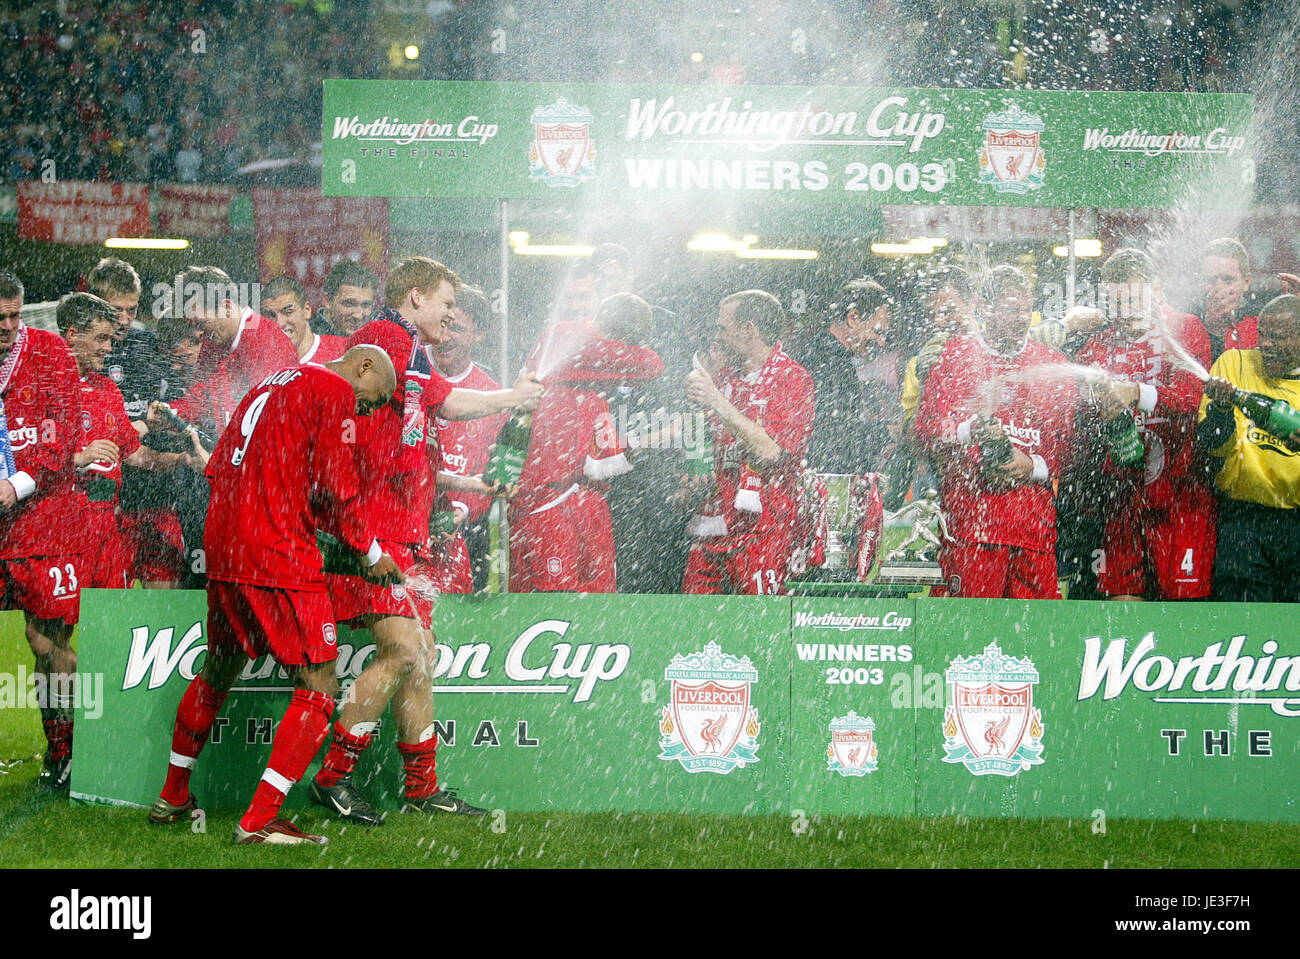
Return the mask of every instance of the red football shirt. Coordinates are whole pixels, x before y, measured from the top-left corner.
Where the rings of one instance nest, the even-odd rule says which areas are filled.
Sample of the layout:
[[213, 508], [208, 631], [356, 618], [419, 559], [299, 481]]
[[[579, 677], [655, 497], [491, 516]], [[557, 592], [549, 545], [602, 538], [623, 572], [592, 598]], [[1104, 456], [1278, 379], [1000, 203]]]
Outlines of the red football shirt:
[[97, 499], [97, 479], [107, 479], [120, 491], [122, 476], [121, 460], [130, 456], [140, 448], [140, 437], [128, 419], [123, 398], [117, 386], [107, 376], [91, 370], [81, 381], [81, 403], [80, 418], [82, 436], [76, 447], [78, 452], [84, 449], [94, 440], [107, 439], [119, 446], [120, 459], [111, 466], [104, 461], [96, 461], [79, 471], [79, 486], [89, 491], [91, 500]]
[[[401, 324], [378, 318], [366, 324], [350, 337], [347, 345], [374, 344], [387, 351], [396, 369], [398, 384], [392, 402], [378, 412], [359, 421], [355, 451], [357, 470], [367, 479], [359, 500], [360, 513], [379, 540], [409, 544], [424, 544], [429, 538], [429, 525], [435, 494], [434, 473], [426, 447], [436, 412], [453, 388], [432, 366], [424, 350]], [[413, 377], [422, 390], [421, 421], [404, 422], [405, 382]], [[424, 440], [416, 444], [404, 441], [410, 432], [425, 433]], [[412, 370], [413, 361], [419, 361], [420, 370]]]
[[1258, 318], [1254, 316], [1245, 317], [1238, 323], [1229, 328], [1225, 335], [1224, 351], [1235, 349], [1241, 350], [1258, 348]]
[[312, 346], [300, 360], [300, 364], [311, 363], [323, 364], [339, 358], [347, 351], [347, 338], [342, 336], [314, 334], [314, 341]]
[[[748, 467], [744, 446], [714, 418], [715, 471], [718, 493], [729, 535], [765, 532], [782, 525], [788, 526], [795, 521], [798, 503], [798, 478], [811, 436], [815, 407], [813, 378], [807, 371], [784, 352], [778, 343], [759, 371], [751, 376], [733, 374], [721, 386], [724, 394], [743, 416], [759, 425], [787, 455], [768, 472], [760, 474]], [[761, 513], [736, 508], [737, 492], [746, 484], [758, 490]]]
[[1144, 394], [1134, 418], [1146, 450], [1145, 499], [1152, 504], [1168, 502], [1174, 483], [1201, 482], [1202, 473], [1194, 443], [1203, 384], [1181, 361], [1180, 351], [1206, 368], [1210, 365], [1210, 338], [1197, 317], [1165, 311], [1162, 330], [1135, 341], [1125, 340], [1111, 328], [1091, 338], [1075, 357], [1078, 364], [1099, 366], [1118, 379], [1137, 384]]
[[[461, 476], [480, 476], [485, 468], [494, 440], [510, 414], [504, 411], [492, 416], [472, 420], [454, 421], [436, 418], [437, 445], [428, 447], [432, 456], [437, 449], [440, 456], [434, 467]], [[502, 388], [480, 367], [473, 363], [458, 376], [446, 378], [452, 387], [485, 391], [494, 391]], [[490, 508], [492, 500], [489, 496], [467, 493], [454, 493], [450, 495], [454, 502], [463, 503], [469, 511], [469, 521], [477, 520]]]
[[23, 327], [19, 340], [0, 364], [0, 390], [17, 474], [10, 479], [21, 499], [12, 509], [0, 509], [0, 559], [76, 553], [73, 454], [82, 434], [78, 414], [81, 380], [74, 360], [61, 337], [48, 331]]
[[[1077, 382], [1063, 366], [1058, 372], [1051, 367], [1066, 363], [1063, 353], [1030, 340], [1017, 354], [1007, 357], [994, 351], [977, 335], [952, 337], [928, 377], [914, 427], [919, 440], [934, 451], [959, 434], [959, 426], [979, 414], [998, 418], [1010, 443], [1028, 456], [1041, 458], [1051, 480], [1058, 478], [1070, 435], [1077, 401]], [[941, 503], [953, 537], [964, 544], [993, 544], [1044, 551], [1053, 549], [1056, 539], [1056, 514], [1052, 488], [1044, 482], [1025, 483], [1005, 490], [992, 488], [983, 480], [977, 443], [955, 450], [944, 463], [941, 476]]]
[[[603, 390], [620, 381], [651, 379], [663, 373], [663, 362], [653, 350], [598, 336], [584, 323], [559, 323], [546, 332], [524, 366], [541, 372], [547, 389], [532, 419], [532, 442], [519, 480], [520, 491], [510, 504], [512, 514], [532, 512], [561, 495], [575, 482], [583, 482], [602, 492], [605, 484], [585, 478], [588, 458], [596, 461], [616, 457], [623, 453]], [[567, 343], [562, 359], [547, 358], [558, 351], [555, 343]]]
[[236, 410], [230, 427], [223, 433], [206, 470], [212, 490], [204, 540], [208, 575], [213, 579], [270, 587], [311, 591], [325, 590], [321, 556], [316, 546], [315, 531], [322, 528], [361, 553], [368, 551], [374, 534], [365, 527], [357, 509], [359, 487], [352, 442], [367, 417], [357, 417], [354, 391], [346, 380], [322, 366], [306, 365], [277, 371], [248, 393]]
[[277, 325], [249, 310], [242, 320], [236, 338], [228, 349], [205, 340], [198, 361], [199, 379], [173, 407], [183, 419], [212, 427], [219, 433], [227, 426], [236, 407], [253, 386], [278, 370], [299, 365], [300, 361], [292, 342]]

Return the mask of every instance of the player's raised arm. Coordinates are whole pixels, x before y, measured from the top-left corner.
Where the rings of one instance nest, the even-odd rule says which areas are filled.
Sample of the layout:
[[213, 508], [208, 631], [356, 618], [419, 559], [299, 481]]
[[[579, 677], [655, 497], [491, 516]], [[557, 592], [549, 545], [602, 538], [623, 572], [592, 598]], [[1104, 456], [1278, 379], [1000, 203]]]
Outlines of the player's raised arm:
[[535, 410], [545, 389], [535, 375], [527, 373], [520, 377], [510, 389], [487, 391], [453, 388], [437, 411], [440, 416], [449, 420], [466, 420], [479, 418], [516, 408], [527, 411]]

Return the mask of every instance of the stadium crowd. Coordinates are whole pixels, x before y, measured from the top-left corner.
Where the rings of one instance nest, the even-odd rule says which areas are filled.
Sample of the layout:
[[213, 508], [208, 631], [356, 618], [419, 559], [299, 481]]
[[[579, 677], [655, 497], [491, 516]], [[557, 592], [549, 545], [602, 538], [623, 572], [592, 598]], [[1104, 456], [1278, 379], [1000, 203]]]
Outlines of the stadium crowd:
[[[784, 8], [755, 3], [674, 6], [679, 30], [661, 30], [663, 11], [652, 6], [619, 8], [597, 3], [554, 5], [531, 0], [418, 3], [419, 15], [388, 38], [375, 35], [372, 4], [290, 1], [268, 9], [244, 0], [188, 0], [160, 5], [131, 0], [70, 0], [66, 3], [19, 5], [0, 15], [6, 45], [0, 117], [8, 145], [2, 175], [7, 182], [40, 176], [42, 162], [54, 159], [59, 178], [140, 182], [232, 182], [264, 160], [319, 168], [323, 79], [395, 76], [459, 80], [818, 84], [887, 86], [1256, 92], [1267, 89], [1258, 52], [1277, 37], [1263, 1], [1171, 0], [1156, 5], [1038, 2], [1003, 8], [945, 0], [826, 0]], [[1294, 123], [1277, 123], [1279, 144], [1258, 188], [1262, 200], [1291, 202], [1299, 143]], [[387, 59], [411, 40], [423, 51], [416, 63]], [[575, 36], [571, 23], [592, 25]]]

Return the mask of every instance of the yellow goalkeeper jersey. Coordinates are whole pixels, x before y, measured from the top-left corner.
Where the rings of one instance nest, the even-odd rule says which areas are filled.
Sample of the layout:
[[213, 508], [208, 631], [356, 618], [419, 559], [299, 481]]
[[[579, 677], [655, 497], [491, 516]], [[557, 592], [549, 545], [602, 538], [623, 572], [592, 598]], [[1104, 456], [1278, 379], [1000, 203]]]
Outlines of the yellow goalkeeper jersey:
[[[1290, 450], [1278, 439], [1257, 426], [1238, 408], [1234, 407], [1235, 431], [1232, 438], [1211, 453], [1225, 459], [1216, 479], [1216, 488], [1232, 498], [1278, 508], [1300, 508], [1300, 455]], [[1210, 375], [1224, 379], [1241, 389], [1284, 400], [1300, 409], [1300, 378], [1292, 377], [1269, 379], [1263, 374], [1260, 351], [1252, 350], [1226, 350], [1213, 365]], [[1203, 397], [1199, 416], [1204, 419], [1209, 400]]]
[[906, 366], [900, 400], [904, 413], [904, 421], [911, 421], [915, 419], [921, 396], [921, 385], [916, 371], [917, 367], [918, 357], [913, 355], [909, 360]]

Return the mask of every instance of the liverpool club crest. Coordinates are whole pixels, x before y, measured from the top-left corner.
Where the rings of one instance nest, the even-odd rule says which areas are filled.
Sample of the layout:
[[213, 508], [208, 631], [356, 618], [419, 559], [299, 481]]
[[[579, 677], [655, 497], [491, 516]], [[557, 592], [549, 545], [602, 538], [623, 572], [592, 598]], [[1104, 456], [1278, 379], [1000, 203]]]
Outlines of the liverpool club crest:
[[552, 187], [576, 186], [594, 177], [595, 146], [590, 137], [590, 125], [593, 118], [589, 110], [561, 98], [551, 105], [535, 108], [529, 121], [534, 125], [534, 139], [529, 149], [530, 179], [544, 180]]
[[665, 671], [665, 679], [671, 681], [671, 703], [662, 710], [660, 724], [660, 759], [679, 761], [685, 770], [692, 773], [703, 771], [725, 774], [756, 761], [760, 728], [757, 709], [750, 705], [750, 687], [759, 677], [749, 657], [737, 658], [723, 652], [717, 643], [710, 642], [702, 651], [684, 657], [676, 654]]
[[1006, 110], [989, 114], [983, 120], [982, 127], [985, 132], [984, 144], [979, 151], [979, 183], [993, 185], [996, 192], [1022, 194], [1042, 187], [1044, 180], [1045, 156], [1040, 144], [1040, 135], [1045, 126], [1040, 117], [1026, 113], [1013, 103]]
[[943, 729], [946, 738], [944, 762], [964, 764], [973, 775], [1000, 775], [1010, 777], [1041, 763], [1043, 726], [1040, 711], [1033, 707], [1033, 688], [1039, 681], [1039, 675], [1031, 660], [1006, 656], [995, 643], [990, 643], [979, 656], [954, 658], [945, 674], [950, 694]]
[[827, 750], [828, 770], [836, 772], [845, 777], [861, 777], [873, 772], [878, 768], [878, 749], [873, 739], [875, 724], [870, 717], [861, 717], [852, 709], [846, 716], [834, 718], [830, 723], [831, 741]]

